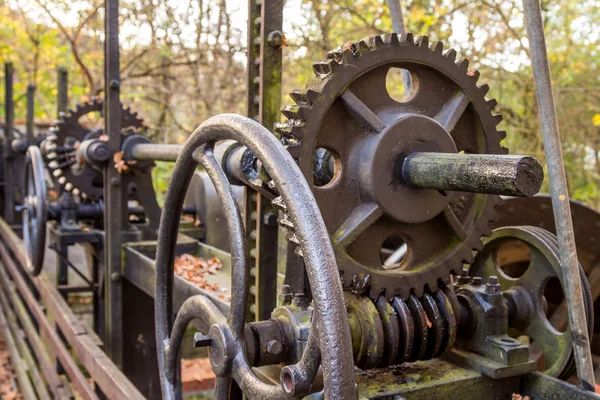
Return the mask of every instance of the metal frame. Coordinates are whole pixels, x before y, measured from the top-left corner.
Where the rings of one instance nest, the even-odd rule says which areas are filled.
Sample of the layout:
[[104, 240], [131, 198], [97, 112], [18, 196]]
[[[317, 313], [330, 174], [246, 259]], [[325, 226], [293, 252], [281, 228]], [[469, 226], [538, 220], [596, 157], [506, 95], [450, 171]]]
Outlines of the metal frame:
[[[12, 64], [6, 64], [5, 94], [6, 106], [6, 127], [4, 141], [4, 221], [0, 219], [0, 235], [5, 243], [0, 245], [0, 277], [5, 291], [0, 291], [0, 302], [6, 307], [9, 302], [15, 311], [0, 316], [9, 327], [14, 337], [17, 317], [41, 366], [37, 376], [44, 375], [54, 395], [67, 396], [69, 388], [59, 378], [50, 359], [43, 357], [40, 336], [34, 328], [34, 321], [50, 340], [50, 344], [77, 391], [85, 398], [98, 397], [70, 356], [67, 348], [44, 314], [36, 295], [41, 297], [67, 342], [107, 398], [141, 398], [141, 394], [117, 367], [123, 367], [123, 314], [124, 279], [150, 296], [157, 275], [177, 288], [178, 297], [174, 302], [176, 311], [190, 296], [207, 294], [179, 278], [169, 277], [163, 245], [156, 263], [142, 251], [143, 243], [123, 245], [127, 237], [138, 238], [138, 234], [129, 232], [127, 201], [127, 179], [120, 175], [110, 161], [104, 168], [104, 209], [105, 231], [100, 239], [105, 265], [99, 263], [103, 276], [96, 289], [104, 295], [93, 302], [105, 303], [105, 321], [98, 321], [98, 330], [104, 333], [102, 341], [78, 322], [59, 291], [43, 275], [27, 281], [19, 270], [26, 264], [22, 244], [9, 225], [14, 223], [14, 151], [12, 147], [12, 126], [14, 118]], [[565, 282], [570, 324], [574, 339], [578, 374], [583, 388], [593, 390], [594, 379], [584, 314], [566, 182], [550, 76], [539, 0], [524, 0], [527, 29], [529, 33], [533, 68], [549, 170], [551, 188]], [[248, 115], [269, 129], [279, 120], [282, 50], [282, 0], [249, 1], [248, 44]], [[266, 197], [246, 187], [245, 217], [248, 246], [253, 266], [243, 273], [235, 269], [237, 282], [246, 272], [254, 278], [250, 288], [252, 320], [266, 320], [275, 306], [277, 274], [277, 212]], [[118, 37], [118, 0], [105, 0], [106, 13], [105, 72], [105, 130], [110, 150], [114, 153], [121, 150], [119, 50]], [[287, 280], [298, 293], [307, 289], [304, 263], [290, 248], [287, 255]], [[523, 382], [541, 392], [548, 385], [559, 391], [566, 386], [534, 373], [523, 377]], [[58, 112], [66, 111], [68, 96], [67, 70], [58, 68]], [[322, 345], [348, 339], [339, 322], [323, 329]], [[27, 96], [27, 136], [31, 144], [33, 137], [34, 85], [29, 85]], [[175, 161], [183, 149], [190, 149], [192, 144], [158, 149], [164, 158]], [[402, 32], [400, 3], [390, 0], [394, 29]], [[351, 362], [342, 360], [348, 354], [335, 358], [340, 371], [325, 371], [330, 376], [344, 375]], [[68, 235], [54, 232], [59, 253]], [[245, 313], [240, 308], [247, 300], [238, 298], [232, 308], [237, 315]], [[211, 298], [221, 313], [229, 312], [227, 304]], [[324, 289], [315, 293], [315, 305], [324, 304]], [[98, 239], [98, 231], [85, 238], [78, 237], [77, 242]], [[309, 274], [324, 273], [335, 284], [332, 271], [313, 271]], [[230, 322], [234, 331], [240, 334], [240, 322]], [[226, 125], [240, 117], [221, 117]], [[13, 347], [25, 348], [17, 337]], [[353, 388], [337, 387], [349, 395]], [[329, 360], [324, 360], [324, 369], [332, 368]], [[338, 321], [343, 312], [328, 317]], [[33, 385], [39, 390], [39, 378], [34, 378]], [[588, 399], [588, 393], [582, 392], [576, 395]], [[166, 315], [169, 329], [172, 312]], [[164, 299], [162, 295], [157, 297], [158, 307]], [[243, 254], [232, 246], [238, 258]], [[188, 162], [192, 154], [184, 150]], [[184, 239], [180, 246], [190, 245]], [[108, 356], [99, 348], [105, 346]], [[28, 307], [34, 319], [26, 313]], [[60, 280], [59, 287], [67, 283]], [[202, 136], [199, 130], [195, 138]], [[237, 128], [244, 129], [242, 122]]]

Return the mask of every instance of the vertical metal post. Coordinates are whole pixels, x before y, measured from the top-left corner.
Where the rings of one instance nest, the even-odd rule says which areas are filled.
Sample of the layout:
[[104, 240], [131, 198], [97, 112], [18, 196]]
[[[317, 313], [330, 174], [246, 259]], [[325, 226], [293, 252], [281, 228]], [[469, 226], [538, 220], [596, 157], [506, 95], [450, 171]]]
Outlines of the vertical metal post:
[[[271, 130], [280, 117], [283, 32], [281, 32], [283, 19], [283, 0], [249, 0], [248, 43], [247, 114]], [[277, 292], [277, 239], [278, 235], [277, 212], [269, 200], [250, 189], [246, 188], [245, 203], [245, 212], [248, 247], [251, 258], [256, 263], [250, 271], [255, 284], [251, 284], [249, 305], [250, 307], [249, 320], [267, 320], [276, 304]]]
[[10, 225], [14, 224], [15, 220], [15, 186], [13, 168], [12, 162], [14, 158], [14, 152], [11, 145], [13, 138], [14, 107], [13, 98], [13, 75], [14, 71], [12, 63], [5, 63], [5, 120], [3, 150], [4, 164], [4, 219]]
[[557, 233], [559, 241], [559, 250], [565, 288], [565, 295], [569, 312], [569, 324], [574, 345], [575, 358], [580, 385], [584, 388], [591, 391], [595, 391], [594, 374], [580, 279], [573, 226], [572, 222], [568, 190], [553, 92], [550, 69], [548, 60], [541, 9], [539, 0], [523, 0], [524, 8], [538, 105], [540, 116], [544, 147], [546, 156], [552, 201]]
[[66, 112], [68, 105], [68, 70], [64, 67], [58, 67], [57, 72], [58, 79], [57, 102], [57, 114], [59, 117], [61, 112]]
[[34, 137], [34, 128], [35, 106], [34, 99], [36, 88], [35, 84], [29, 84], [27, 87], [27, 94], [26, 98], [27, 102], [26, 128], [26, 137], [28, 145], [32, 145]]
[[[388, 0], [388, 7], [390, 10], [390, 17], [392, 20], [392, 28], [397, 34], [402, 35], [406, 35], [406, 26], [404, 23], [404, 15], [402, 12], [402, 4], [400, 4], [400, 0]], [[404, 84], [404, 91], [407, 97], [412, 89], [412, 80], [410, 76], [410, 72], [406, 70], [402, 70], [402, 81]]]
[[[107, 352], [111, 358], [120, 368], [123, 364], [122, 355], [123, 351], [122, 340], [122, 294], [121, 271], [121, 250], [123, 225], [123, 215], [126, 210], [126, 198], [123, 194], [122, 187], [125, 183], [113, 164], [109, 161], [104, 168], [104, 218], [105, 223], [104, 254], [105, 263], [104, 280], [105, 310], [105, 343]], [[121, 142], [120, 67], [119, 52], [118, 20], [119, 0], [105, 0], [105, 107], [104, 111], [105, 121], [105, 131], [108, 136], [107, 142], [112, 154], [120, 152]]]

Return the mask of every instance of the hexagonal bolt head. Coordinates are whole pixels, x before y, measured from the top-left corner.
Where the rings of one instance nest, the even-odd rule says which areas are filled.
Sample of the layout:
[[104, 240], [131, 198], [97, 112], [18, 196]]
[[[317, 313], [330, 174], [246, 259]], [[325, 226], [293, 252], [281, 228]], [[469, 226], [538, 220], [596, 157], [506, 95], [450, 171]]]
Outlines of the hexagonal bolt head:
[[471, 284], [477, 286], [482, 285], [482, 278], [480, 277], [473, 277], [471, 281]]
[[307, 309], [309, 305], [309, 301], [306, 297], [304, 293], [296, 293], [294, 297], [294, 304], [298, 307], [302, 309]]
[[286, 306], [291, 304], [293, 299], [293, 296], [290, 285], [283, 284], [285, 285], [282, 285], [281, 291], [278, 297], [279, 303], [282, 306]]
[[498, 278], [495, 276], [490, 276], [490, 277], [487, 284], [486, 285], [486, 290], [485, 288], [486, 293], [490, 294], [499, 293], [500, 291], [500, 284], [498, 284]]

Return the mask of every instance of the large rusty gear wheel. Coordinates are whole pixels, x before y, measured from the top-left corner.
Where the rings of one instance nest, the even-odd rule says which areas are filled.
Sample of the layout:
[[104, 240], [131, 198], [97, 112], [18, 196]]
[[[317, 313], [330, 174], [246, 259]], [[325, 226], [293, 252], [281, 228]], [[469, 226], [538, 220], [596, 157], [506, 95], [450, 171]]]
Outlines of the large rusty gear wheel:
[[[490, 233], [489, 224], [497, 218], [494, 208], [502, 200], [497, 196], [416, 189], [410, 188], [399, 181], [394, 170], [404, 154], [414, 151], [429, 151], [501, 154], [508, 153], [499, 143], [506, 135], [495, 128], [502, 118], [492, 113], [497, 102], [485, 98], [489, 86], [477, 86], [478, 72], [469, 71], [467, 60], [456, 61], [456, 50], [444, 51], [441, 42], [430, 47], [427, 37], [414, 38], [411, 34], [400, 37], [394, 33], [365, 39], [328, 54], [328, 60], [314, 65], [316, 77], [304, 90], [290, 93], [297, 105], [283, 108], [288, 121], [275, 125], [282, 141], [297, 161], [313, 191], [332, 239], [344, 288], [358, 294], [366, 293], [374, 300], [383, 293], [389, 300], [396, 295], [406, 299], [412, 293], [421, 298], [427, 288], [432, 292], [454, 271], [461, 271], [463, 263], [473, 262], [473, 250], [483, 249], [481, 237]], [[401, 68], [410, 71], [414, 87], [405, 101], [393, 100], [386, 88], [386, 77], [390, 68]], [[392, 265], [383, 265], [382, 247], [400, 248], [404, 242], [407, 250], [402, 260]]]
[[[86, 199], [97, 201], [103, 194], [101, 173], [82, 163], [78, 163], [74, 156], [79, 143], [85, 140], [99, 138], [102, 133], [102, 129], [92, 129], [81, 123], [81, 118], [92, 113], [103, 113], [104, 100], [94, 97], [89, 101], [77, 105], [75, 109], [61, 114], [59, 119], [51, 134], [42, 145], [42, 151], [46, 159], [48, 167], [63, 186], [75, 194], [80, 194]], [[131, 111], [130, 107], [123, 107], [121, 114], [121, 130], [123, 137], [133, 133], [139, 133], [145, 129], [144, 121], [135, 113]]]

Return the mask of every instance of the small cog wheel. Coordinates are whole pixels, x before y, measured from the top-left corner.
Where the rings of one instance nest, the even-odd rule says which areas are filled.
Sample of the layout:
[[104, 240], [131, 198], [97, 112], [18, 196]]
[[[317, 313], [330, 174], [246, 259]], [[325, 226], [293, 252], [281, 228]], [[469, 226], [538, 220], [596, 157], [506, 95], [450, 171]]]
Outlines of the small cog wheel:
[[[83, 163], [77, 162], [75, 154], [78, 146], [84, 140], [101, 138], [103, 131], [103, 126], [100, 122], [103, 115], [104, 100], [93, 97], [91, 101], [76, 105], [75, 110], [71, 109], [65, 113], [61, 113], [59, 120], [46, 140], [42, 143], [41, 148], [48, 167], [63, 187], [86, 200], [97, 201], [103, 194], [101, 173]], [[143, 120], [130, 107], [123, 106], [121, 113], [121, 132], [124, 137], [132, 133], [141, 133], [146, 129]], [[100, 118], [90, 119], [90, 115], [98, 113]]]

